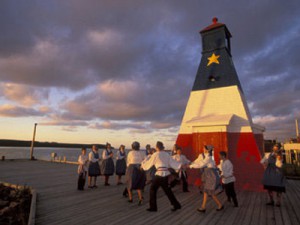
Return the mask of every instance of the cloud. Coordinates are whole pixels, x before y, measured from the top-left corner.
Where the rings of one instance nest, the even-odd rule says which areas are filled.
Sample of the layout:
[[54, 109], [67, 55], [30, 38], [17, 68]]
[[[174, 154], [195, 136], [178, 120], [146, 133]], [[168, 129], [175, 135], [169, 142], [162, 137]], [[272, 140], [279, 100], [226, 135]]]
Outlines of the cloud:
[[62, 127], [62, 130], [65, 131], [72, 132], [76, 132], [77, 130], [77, 126], [65, 126], [67, 127]]
[[22, 85], [20, 84], [4, 83], [6, 84], [0, 84], [0, 89], [1, 87], [3, 97], [11, 101], [16, 102], [24, 106], [31, 106], [45, 102], [48, 98], [49, 92], [48, 90], [40, 89], [33, 86]]
[[[110, 81], [104, 82], [97, 86], [87, 94], [79, 96], [72, 100], [65, 103], [63, 108], [70, 114], [69, 117], [85, 119], [117, 120], [115, 121], [128, 120], [135, 122], [143, 121], [146, 122], [157, 120], [156, 127], [158, 127], [158, 123], [164, 124], [163, 126], [180, 123], [181, 117], [183, 113], [182, 110], [187, 100], [185, 95], [179, 93], [175, 83], [171, 82], [166, 82], [164, 88], [158, 85], [151, 86], [143, 85], [145, 81], [143, 80], [129, 81]], [[172, 96], [165, 92], [168, 90], [174, 90]]]
[[124, 122], [108, 121], [104, 121], [101, 123], [94, 123], [89, 126], [89, 128], [101, 130], [102, 129], [119, 130], [126, 129], [130, 129], [141, 130], [146, 129], [148, 125], [146, 123], [138, 122], [129, 122], [131, 121]]
[[34, 117], [32, 116], [40, 117], [45, 116], [45, 114], [37, 109], [30, 108], [17, 106], [13, 105], [5, 104], [0, 106], [0, 116], [3, 117]]
[[72, 89], [84, 88], [87, 84], [91, 82], [90, 73], [86, 68], [81, 68], [76, 62], [72, 56], [73, 53], [66, 50], [65, 47], [60, 46], [54, 41], [42, 40], [36, 42], [31, 51], [23, 55], [20, 54], [3, 58], [0, 58], [0, 79], [6, 82], [17, 83], [41, 87], [64, 87]]
[[[292, 0], [285, 3], [273, 1], [270, 9], [270, 1], [233, 2], [189, 1], [188, 3], [181, 1], [121, 1], [104, 0], [100, 2], [92, 0], [85, 2], [79, 0], [38, 2], [30, 0], [26, 2], [0, 1], [0, 48], [1, 116], [37, 116], [44, 115], [43, 122], [73, 130], [78, 126], [103, 129], [133, 129], [137, 131], [170, 130], [177, 133], [201, 58], [201, 38], [198, 31], [210, 24], [212, 16], [217, 16], [220, 22], [226, 24], [233, 36], [231, 43], [233, 60], [250, 106], [252, 116], [260, 123], [267, 126], [267, 136], [287, 137], [292, 134], [293, 120], [300, 110], [298, 97], [300, 88], [299, 70], [300, 52], [299, 36], [300, 26], [299, 12], [300, 5], [298, 0]], [[286, 118], [277, 122], [271, 122], [266, 118]]]

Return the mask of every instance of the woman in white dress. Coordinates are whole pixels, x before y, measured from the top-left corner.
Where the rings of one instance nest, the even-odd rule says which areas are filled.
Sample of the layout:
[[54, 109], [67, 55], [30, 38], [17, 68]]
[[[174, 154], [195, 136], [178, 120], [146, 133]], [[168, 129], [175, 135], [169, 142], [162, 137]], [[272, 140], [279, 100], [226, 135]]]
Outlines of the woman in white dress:
[[204, 169], [203, 173], [202, 173], [203, 193], [203, 199], [201, 208], [198, 208], [197, 211], [205, 213], [206, 209], [206, 204], [208, 196], [212, 196], [213, 200], [214, 200], [218, 207], [218, 208], [215, 210], [220, 211], [224, 209], [224, 207], [219, 200], [216, 195], [221, 192], [222, 188], [220, 182], [220, 178], [217, 171], [216, 167], [215, 162], [212, 158], [212, 156], [213, 146], [209, 145], [205, 145], [203, 149], [204, 153], [205, 154], [199, 154], [199, 156], [195, 161], [191, 163], [190, 168], [197, 168]]

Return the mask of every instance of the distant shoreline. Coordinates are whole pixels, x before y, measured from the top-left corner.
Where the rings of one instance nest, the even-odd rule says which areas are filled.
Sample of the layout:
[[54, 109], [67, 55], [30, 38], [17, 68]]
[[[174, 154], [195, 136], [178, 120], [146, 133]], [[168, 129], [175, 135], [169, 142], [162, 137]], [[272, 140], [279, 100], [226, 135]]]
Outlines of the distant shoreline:
[[[83, 148], [81, 147], [91, 148], [93, 144], [85, 144], [71, 143], [67, 143], [49, 142], [41, 142], [35, 141], [34, 147], [51, 147], [70, 148]], [[18, 140], [14, 140], [0, 139], [0, 147], [30, 147], [31, 145], [31, 141]], [[100, 148], [105, 148], [105, 145], [103, 144], [95, 144]]]

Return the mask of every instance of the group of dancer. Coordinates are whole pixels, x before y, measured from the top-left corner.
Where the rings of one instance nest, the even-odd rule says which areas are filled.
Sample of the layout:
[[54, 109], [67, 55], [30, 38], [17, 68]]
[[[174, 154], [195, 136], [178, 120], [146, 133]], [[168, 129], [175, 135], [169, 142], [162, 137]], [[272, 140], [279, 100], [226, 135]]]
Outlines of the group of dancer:
[[[191, 162], [182, 154], [182, 150], [179, 146], [175, 145], [171, 155], [165, 150], [162, 142], [158, 141], [154, 149], [149, 145], [146, 146], [146, 152], [140, 151], [140, 143], [136, 141], [132, 143], [131, 150], [126, 154], [124, 145], [121, 145], [116, 154], [116, 169], [113, 160], [113, 154], [109, 142], [106, 146], [106, 148], [102, 153], [101, 161], [98, 151], [98, 147], [94, 145], [91, 152], [86, 157], [86, 149], [82, 149], [82, 153], [78, 160], [79, 164], [78, 171], [79, 175], [78, 184], [78, 189], [83, 190], [86, 176], [88, 173], [88, 188], [97, 188], [96, 182], [99, 175], [105, 176], [105, 186], [109, 185], [109, 177], [115, 173], [117, 176], [117, 185], [122, 184], [122, 176], [125, 175], [126, 187], [122, 195], [128, 197], [128, 203], [133, 203], [133, 196], [132, 192], [136, 189], [138, 196], [138, 205], [141, 205], [143, 201], [143, 191], [146, 184], [151, 184], [150, 189], [150, 198], [148, 211], [155, 212], [158, 210], [157, 203], [157, 191], [161, 187], [168, 198], [173, 208], [170, 210], [175, 211], [181, 209], [181, 205], [173, 193], [172, 187], [181, 180], [183, 192], [189, 192], [187, 178], [187, 168], [194, 169], [200, 169], [201, 179], [202, 183], [201, 190], [203, 194], [202, 206], [196, 210], [205, 214], [207, 200], [210, 195], [217, 206], [216, 211], [224, 210], [224, 206], [217, 196], [224, 188], [228, 202], [232, 202], [234, 207], [238, 207], [238, 201], [234, 187], [235, 179], [233, 172], [233, 165], [227, 157], [227, 153], [224, 151], [219, 152], [220, 163], [217, 167], [213, 157], [213, 146], [209, 145], [204, 145], [203, 150], [195, 161]], [[284, 182], [279, 183], [278, 179], [284, 180], [280, 169], [282, 165], [280, 162], [281, 158], [277, 152], [278, 148], [274, 147], [274, 152], [266, 155], [261, 162], [266, 168], [264, 176], [264, 188], [268, 190], [270, 201], [267, 205], [274, 205], [274, 203], [272, 191], [277, 191], [277, 199], [276, 206], [280, 206], [281, 198], [281, 193], [285, 191]]]
[[[92, 146], [92, 150], [87, 157], [86, 153], [86, 149], [82, 147], [81, 154], [78, 159], [79, 166], [78, 167], [78, 172], [79, 176], [78, 183], [78, 190], [83, 190], [85, 182], [86, 175], [88, 174], [88, 188], [95, 188], [99, 187], [96, 184], [98, 176], [103, 175], [105, 178], [105, 186], [109, 186], [109, 177], [115, 174], [115, 168], [113, 160], [113, 153], [111, 148], [111, 144], [107, 143], [106, 148], [102, 153], [102, 158], [100, 157], [98, 147], [95, 145]], [[117, 156], [120, 160], [117, 165], [117, 175], [121, 175], [125, 174], [126, 167], [125, 156], [125, 146], [121, 146]], [[123, 168], [122, 173], [120, 173], [120, 168]], [[120, 181], [117, 183], [120, 184]]]

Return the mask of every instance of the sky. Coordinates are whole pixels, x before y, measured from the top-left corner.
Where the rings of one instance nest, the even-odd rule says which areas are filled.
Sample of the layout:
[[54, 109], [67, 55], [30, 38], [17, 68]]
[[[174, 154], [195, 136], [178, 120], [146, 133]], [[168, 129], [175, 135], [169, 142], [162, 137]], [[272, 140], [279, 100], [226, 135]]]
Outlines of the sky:
[[124, 143], [128, 149], [133, 141], [139, 141], [143, 148], [147, 143], [154, 145], [157, 140], [163, 141], [168, 149], [174, 144], [201, 58], [201, 39], [199, 31], [211, 24], [212, 17], [217, 17], [221, 23], [225, 23], [232, 35], [231, 44], [232, 58], [240, 80], [254, 122], [266, 128], [265, 139], [277, 139], [283, 141], [295, 136], [295, 118], [300, 118], [300, 1], [255, 0], [249, 1], [217, 0], [213, 1], [195, 0], [155, 0], [15, 0], [1, 0], [0, 8], [0, 139], [9, 139], [32, 140], [34, 123], [38, 123], [36, 141], [83, 143], [103, 143], [110, 142], [115, 148]]

